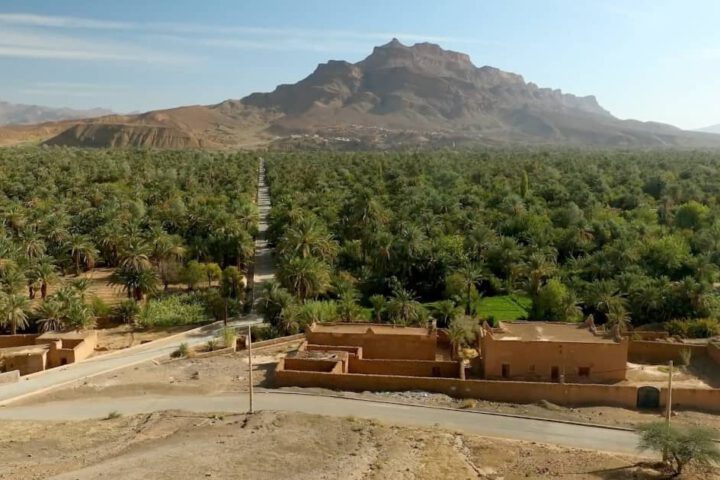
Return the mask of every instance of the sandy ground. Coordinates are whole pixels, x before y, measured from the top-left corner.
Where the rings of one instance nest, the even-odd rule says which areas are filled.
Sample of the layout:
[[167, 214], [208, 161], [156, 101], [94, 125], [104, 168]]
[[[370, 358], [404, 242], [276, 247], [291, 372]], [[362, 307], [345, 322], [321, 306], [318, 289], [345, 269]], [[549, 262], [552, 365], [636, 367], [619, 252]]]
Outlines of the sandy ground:
[[128, 325], [113, 326], [115, 327], [97, 329], [98, 339], [97, 345], [93, 356], [100, 355], [142, 344], [180, 333], [201, 326], [199, 325], [186, 325], [162, 328], [157, 328], [144, 330]]
[[[526, 442], [506, 441], [456, 433], [438, 428], [430, 429], [411, 428], [352, 418], [335, 418], [301, 414], [289, 414], [267, 411], [248, 416], [198, 415], [176, 411], [92, 421], [52, 423], [6, 422], [0, 432], [0, 450], [4, 454], [0, 466], [0, 479], [148, 479], [194, 479], [198, 478], [270, 480], [281, 479], [363, 479], [367, 480], [404, 479], [511, 479], [520, 478], [639, 479], [659, 478], [659, 472], [631, 457], [555, 447]], [[718, 479], [717, 472], [690, 470], [682, 478]]]

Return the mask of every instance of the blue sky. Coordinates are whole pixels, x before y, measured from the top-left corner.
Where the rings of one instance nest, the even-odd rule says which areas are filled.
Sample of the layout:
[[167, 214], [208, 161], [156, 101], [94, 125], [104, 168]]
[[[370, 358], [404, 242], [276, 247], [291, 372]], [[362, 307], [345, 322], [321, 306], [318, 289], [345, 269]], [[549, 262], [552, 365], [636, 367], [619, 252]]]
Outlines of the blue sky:
[[395, 37], [408, 44], [427, 40], [469, 54], [476, 66], [489, 65], [524, 75], [526, 80], [580, 95], [595, 94], [602, 105], [621, 118], [662, 121], [690, 129], [720, 122], [720, 1], [714, 0], [431, 0], [295, 1], [181, 0], [0, 0], [0, 99], [13, 102], [76, 107], [108, 107], [120, 112], [212, 103], [274, 88], [278, 83], [292, 83], [308, 75], [318, 63], [333, 59], [357, 61], [370, 54], [373, 46], [383, 44]]

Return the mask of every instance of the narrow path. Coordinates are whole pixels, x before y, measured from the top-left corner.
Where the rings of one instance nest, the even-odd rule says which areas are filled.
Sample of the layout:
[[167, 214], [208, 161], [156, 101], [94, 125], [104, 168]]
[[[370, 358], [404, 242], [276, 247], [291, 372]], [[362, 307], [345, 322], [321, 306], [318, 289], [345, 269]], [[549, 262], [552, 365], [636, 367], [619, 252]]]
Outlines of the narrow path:
[[[363, 400], [290, 393], [256, 392], [254, 403], [257, 410], [274, 410], [344, 417], [349, 416], [378, 420], [390, 423], [432, 428], [437, 426], [470, 434], [561, 445], [568, 447], [598, 450], [639, 456], [637, 448], [638, 438], [636, 432], [531, 419], [499, 416], [474, 412], [375, 402]], [[113, 398], [97, 398], [67, 401], [60, 401], [28, 406], [8, 407], [0, 409], [0, 419], [12, 420], [61, 421], [101, 418], [114, 411], [127, 415], [169, 410], [212, 413], [243, 413], [247, 411], [248, 401], [247, 394], [160, 396], [153, 395]]]
[[257, 204], [259, 212], [259, 220], [258, 233], [255, 243], [255, 256], [253, 282], [253, 299], [257, 299], [263, 283], [274, 278], [274, 267], [272, 255], [272, 250], [268, 245], [266, 237], [266, 233], [268, 226], [268, 218], [271, 206], [269, 189], [266, 184], [265, 177], [265, 161], [261, 158], [259, 169], [258, 187]]
[[[23, 397], [36, 394], [77, 381], [114, 370], [130, 366], [157, 358], [166, 357], [176, 350], [181, 343], [186, 343], [191, 346], [205, 343], [209, 340], [216, 337], [223, 326], [221, 321], [177, 335], [138, 346], [104, 355], [95, 357], [76, 363], [43, 371], [21, 378], [19, 382], [0, 385], [0, 406]], [[261, 320], [251, 319], [229, 322], [229, 325], [239, 327], [257, 324]]]

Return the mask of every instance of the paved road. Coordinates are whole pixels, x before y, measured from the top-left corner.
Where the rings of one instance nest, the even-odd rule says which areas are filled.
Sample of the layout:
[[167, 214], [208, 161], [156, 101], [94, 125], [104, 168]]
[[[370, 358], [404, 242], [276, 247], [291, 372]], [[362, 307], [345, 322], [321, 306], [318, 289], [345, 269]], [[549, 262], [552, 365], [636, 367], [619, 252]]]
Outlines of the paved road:
[[[276, 392], [255, 392], [255, 410], [273, 410], [337, 416], [351, 416], [413, 426], [430, 427], [439, 425], [443, 428], [479, 435], [556, 444], [569, 447], [592, 449], [626, 454], [637, 455], [637, 436], [634, 432], [521, 418], [509, 417], [464, 411], [381, 403], [363, 400]], [[174, 409], [195, 412], [234, 412], [241, 413], [247, 411], [248, 399], [246, 394], [225, 394], [214, 396], [201, 395], [175, 396], [157, 396], [153, 395], [117, 398], [96, 398], [84, 400], [60, 401], [37, 405], [0, 408], [0, 419], [55, 421], [100, 418], [115, 410], [127, 415]]]
[[[87, 360], [33, 374], [22, 378], [16, 383], [0, 385], [0, 406], [20, 397], [63, 385], [112, 370], [129, 366], [161, 357], [165, 357], [177, 349], [180, 343], [185, 342], [192, 346], [206, 342], [210, 339], [215, 337], [222, 327], [222, 323], [215, 323], [181, 335], [159, 340], [143, 345], [105, 355], [98, 356]], [[261, 323], [261, 319], [250, 317], [249, 319], [234, 321], [230, 325], [238, 327]]]

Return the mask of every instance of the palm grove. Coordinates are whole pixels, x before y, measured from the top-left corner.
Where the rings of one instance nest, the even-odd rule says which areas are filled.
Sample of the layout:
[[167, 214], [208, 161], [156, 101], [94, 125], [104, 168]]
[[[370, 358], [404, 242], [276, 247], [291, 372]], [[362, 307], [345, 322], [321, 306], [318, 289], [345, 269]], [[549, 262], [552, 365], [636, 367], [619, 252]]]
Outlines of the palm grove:
[[[255, 156], [199, 152], [163, 152], [26, 148], [0, 150], [0, 209], [4, 218], [0, 235], [0, 326], [12, 334], [22, 329], [58, 330], [89, 327], [100, 316], [115, 316], [126, 321], [142, 314], [141, 301], [153, 313], [189, 317], [181, 321], [200, 321], [226, 307], [228, 298], [232, 309], [237, 309], [243, 297], [242, 276], [252, 262], [253, 242], [258, 220], [254, 199], [257, 182], [257, 161]], [[115, 269], [110, 282], [114, 288], [124, 291], [127, 299], [112, 310], [99, 299], [87, 297], [88, 279], [79, 275], [100, 266]], [[190, 291], [206, 282], [220, 287], [166, 301], [171, 285], [184, 284]]]
[[719, 297], [716, 290], [720, 260], [720, 157], [717, 153], [656, 151], [646, 152], [547, 150], [489, 150], [469, 152], [388, 153], [294, 153], [267, 155], [267, 174], [273, 201], [268, 239], [276, 246], [277, 282], [266, 284], [260, 306], [279, 331], [297, 331], [307, 323], [331, 319], [387, 321], [404, 324], [420, 324], [432, 316], [445, 326], [464, 313], [477, 319], [481, 315], [480, 298], [519, 293], [530, 300], [528, 319], [577, 321], [591, 314], [597, 322], [628, 328], [652, 324], [678, 335], [709, 336], [718, 333]]

